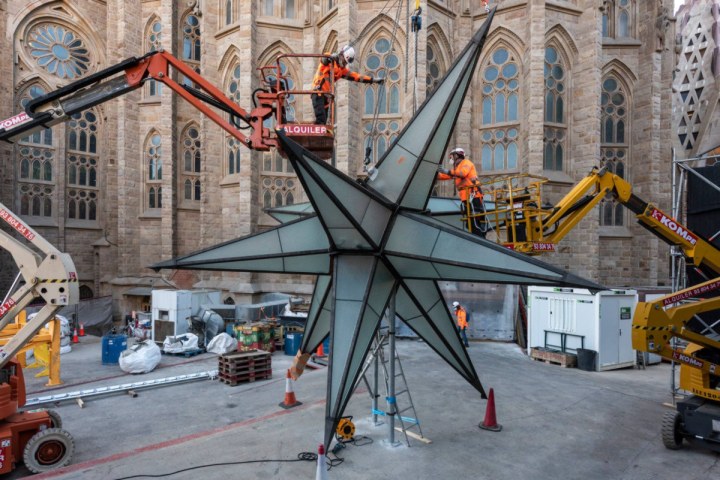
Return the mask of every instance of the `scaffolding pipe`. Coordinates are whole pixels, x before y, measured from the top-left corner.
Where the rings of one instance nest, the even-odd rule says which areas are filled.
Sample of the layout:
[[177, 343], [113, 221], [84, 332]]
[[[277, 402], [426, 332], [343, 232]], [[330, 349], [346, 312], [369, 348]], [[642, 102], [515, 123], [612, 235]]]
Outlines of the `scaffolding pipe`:
[[397, 412], [395, 394], [395, 333], [396, 299], [396, 289], [394, 288], [391, 295], [387, 311], [389, 327], [388, 333], [389, 343], [389, 370], [388, 395], [387, 400], [388, 406], [388, 410], [387, 414], [389, 419], [388, 423], [389, 427], [389, 436], [388, 441], [391, 446], [396, 445], [395, 438], [395, 416]]

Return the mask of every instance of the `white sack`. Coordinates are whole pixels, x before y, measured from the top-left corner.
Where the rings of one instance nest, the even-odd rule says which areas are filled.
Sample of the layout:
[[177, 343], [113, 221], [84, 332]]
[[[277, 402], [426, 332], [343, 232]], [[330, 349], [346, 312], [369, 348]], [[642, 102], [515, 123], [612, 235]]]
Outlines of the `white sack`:
[[120, 354], [119, 361], [119, 365], [122, 370], [128, 373], [146, 373], [151, 371], [160, 363], [161, 355], [160, 349], [152, 340], [147, 340], [137, 343]]
[[207, 346], [207, 352], [219, 354], [220, 355], [232, 352], [237, 350], [238, 343], [237, 340], [232, 337], [228, 334], [223, 332], [217, 335], [211, 340]]
[[180, 353], [188, 351], [193, 351], [198, 349], [198, 337], [194, 334], [190, 333], [186, 333], [178, 336], [167, 336], [163, 343], [163, 351], [167, 353]]

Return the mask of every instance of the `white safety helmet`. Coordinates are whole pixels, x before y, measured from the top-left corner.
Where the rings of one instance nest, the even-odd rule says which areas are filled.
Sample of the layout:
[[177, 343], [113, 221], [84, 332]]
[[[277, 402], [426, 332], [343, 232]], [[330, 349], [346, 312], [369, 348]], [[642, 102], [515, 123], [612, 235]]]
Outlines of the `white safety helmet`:
[[463, 158], [465, 157], [465, 152], [463, 148], [457, 147], [450, 151], [449, 156], [456, 154], [460, 157]]
[[355, 56], [355, 51], [353, 47], [349, 45], [345, 45], [341, 50], [340, 53], [343, 58], [348, 64], [352, 64], [354, 60]]
[[460, 306], [459, 302], [455, 301], [452, 304], [454, 308], [458, 308]]

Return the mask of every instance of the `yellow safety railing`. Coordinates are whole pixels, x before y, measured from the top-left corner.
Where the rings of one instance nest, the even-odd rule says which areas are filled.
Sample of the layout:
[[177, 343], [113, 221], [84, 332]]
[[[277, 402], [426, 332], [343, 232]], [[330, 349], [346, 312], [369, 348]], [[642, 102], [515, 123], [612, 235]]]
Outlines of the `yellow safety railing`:
[[[473, 221], [480, 223], [486, 223], [488, 227], [488, 233], [486, 237], [512, 249], [531, 254], [538, 254], [543, 251], [552, 250], [551, 246], [539, 246], [537, 239], [542, 238], [541, 223], [542, 218], [548, 215], [551, 210], [542, 208], [542, 185], [548, 182], [547, 178], [529, 174], [519, 174], [510, 176], [489, 178], [477, 182], [483, 193], [484, 212], [469, 213], [461, 218], [469, 230]], [[472, 196], [468, 195], [466, 202], [466, 212], [473, 212], [471, 206]]]

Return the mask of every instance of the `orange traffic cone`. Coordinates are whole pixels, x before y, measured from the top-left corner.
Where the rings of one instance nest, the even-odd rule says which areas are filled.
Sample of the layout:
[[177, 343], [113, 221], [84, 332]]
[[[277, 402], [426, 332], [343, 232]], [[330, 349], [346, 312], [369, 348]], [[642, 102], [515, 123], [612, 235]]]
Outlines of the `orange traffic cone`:
[[295, 394], [292, 388], [292, 383], [293, 381], [290, 374], [290, 370], [288, 368], [286, 379], [285, 397], [283, 402], [280, 403], [279, 406], [286, 409], [292, 408], [296, 406], [303, 404], [296, 400]]
[[318, 452], [316, 474], [316, 480], [328, 480], [327, 467], [326, 462], [326, 458], [324, 450], [324, 445], [320, 444], [318, 448]]
[[316, 356], [321, 357], [325, 356], [323, 343], [319, 343], [321, 344], [317, 347], [316, 354]]
[[488, 399], [485, 416], [484, 422], [478, 426], [482, 429], [497, 432], [502, 431], [502, 425], [498, 424], [496, 418], [495, 404], [494, 397], [494, 392], [492, 387], [489, 392]]
[[79, 335], [81, 337], [85, 336], [84, 324], [80, 322]]

